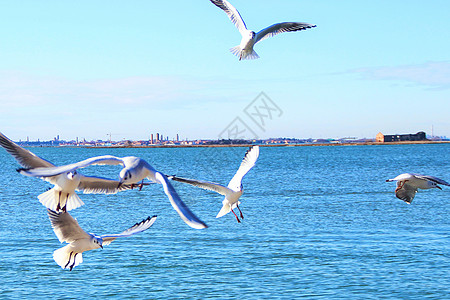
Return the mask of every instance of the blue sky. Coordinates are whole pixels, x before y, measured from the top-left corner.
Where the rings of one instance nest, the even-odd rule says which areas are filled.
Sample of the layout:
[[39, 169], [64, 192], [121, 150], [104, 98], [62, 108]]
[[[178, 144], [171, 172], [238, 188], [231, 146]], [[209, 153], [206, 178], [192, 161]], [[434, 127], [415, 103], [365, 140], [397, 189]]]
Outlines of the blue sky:
[[[279, 137], [315, 138], [340, 137], [373, 137], [380, 131], [387, 134], [414, 133], [421, 130], [438, 135], [450, 136], [450, 42], [448, 38], [450, 2], [446, 1], [320, 1], [285, 0], [275, 1], [234, 0], [230, 1], [240, 12], [249, 29], [258, 31], [274, 23], [285, 21], [297, 21], [317, 24], [316, 28], [305, 31], [281, 34], [256, 44], [255, 50], [261, 58], [253, 61], [239, 61], [228, 49], [240, 43], [240, 35], [225, 13], [207, 0], [175, 1], [1, 1], [0, 22], [0, 53], [2, 60], [0, 67], [0, 131], [13, 139], [47, 140], [59, 135], [61, 139], [106, 139], [110, 132], [113, 140], [130, 139], [148, 139], [151, 133], [159, 132], [172, 138], [178, 133], [181, 138], [217, 138], [237, 117], [260, 138]], [[258, 126], [244, 111], [262, 91], [280, 109], [278, 114], [266, 117], [264, 127]]]

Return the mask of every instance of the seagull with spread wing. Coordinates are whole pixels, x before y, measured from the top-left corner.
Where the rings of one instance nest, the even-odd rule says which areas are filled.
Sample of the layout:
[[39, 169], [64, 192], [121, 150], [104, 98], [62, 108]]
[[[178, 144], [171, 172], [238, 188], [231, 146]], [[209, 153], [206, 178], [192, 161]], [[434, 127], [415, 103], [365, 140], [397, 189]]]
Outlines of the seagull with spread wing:
[[256, 33], [254, 31], [248, 30], [240, 14], [235, 7], [233, 7], [227, 0], [209, 0], [214, 4], [225, 12], [242, 35], [242, 39], [240, 45], [232, 48], [230, 50], [233, 54], [239, 57], [239, 60], [246, 59], [255, 59], [259, 58], [258, 54], [253, 49], [255, 44], [265, 39], [276, 35], [280, 33], [298, 31], [316, 27], [316, 25], [302, 22], [283, 22], [274, 24]]
[[242, 162], [236, 173], [227, 186], [224, 186], [220, 184], [211, 182], [183, 178], [175, 176], [168, 176], [169, 179], [185, 183], [207, 190], [214, 191], [226, 197], [223, 201], [223, 206], [216, 217], [218, 218], [223, 216], [231, 211], [235, 216], [238, 222], [240, 222], [239, 218], [233, 210], [235, 207], [239, 210], [241, 219], [244, 219], [242, 212], [239, 207], [239, 199], [243, 193], [243, 187], [242, 182], [243, 178], [254, 166], [259, 155], [259, 146], [249, 147]]
[[442, 189], [438, 184], [450, 186], [448, 182], [433, 176], [423, 175], [411, 173], [406, 173], [398, 175], [396, 178], [386, 180], [386, 182], [397, 181], [397, 187], [395, 191], [396, 197], [404, 201], [409, 204], [412, 202], [419, 188], [422, 189], [428, 189], [435, 188]]
[[[40, 202], [49, 209], [57, 211], [69, 211], [79, 207], [84, 204], [75, 191], [80, 190], [87, 194], [89, 193], [98, 194], [114, 194], [120, 191], [131, 189], [135, 186], [128, 184], [120, 184], [120, 181], [105, 178], [90, 176], [85, 176], [73, 170], [50, 176], [38, 176], [42, 179], [51, 183], [54, 187], [43, 193], [37, 196]], [[56, 167], [52, 163], [19, 146], [1, 133], [0, 134], [0, 145], [20, 163], [25, 168], [39, 168], [43, 169]], [[19, 173], [24, 169], [18, 169]]]
[[144, 231], [153, 225], [157, 217], [158, 216], [149, 217], [131, 227], [123, 232], [119, 234], [100, 235], [100, 236], [90, 233], [85, 232], [79, 225], [77, 221], [68, 212], [56, 212], [47, 208], [47, 212], [53, 229], [55, 234], [61, 243], [65, 242], [69, 244], [54, 251], [53, 256], [54, 259], [62, 268], [71, 270], [83, 261], [82, 253], [86, 251], [101, 248], [103, 249], [103, 246], [108, 245], [117, 238], [122, 237], [128, 237], [137, 233]]
[[200, 229], [207, 228], [207, 225], [196, 216], [181, 199], [167, 178], [164, 174], [156, 170], [147, 162], [141, 158], [132, 156], [124, 157], [118, 157], [109, 155], [94, 157], [78, 162], [62, 166], [52, 167], [40, 167], [28, 169], [21, 169], [20, 173], [27, 176], [36, 177], [43, 177], [56, 176], [60, 174], [65, 174], [73, 172], [80, 168], [84, 168], [93, 165], [122, 165], [123, 167], [119, 174], [120, 179], [117, 188], [119, 188], [123, 185], [129, 185], [134, 186], [146, 178], [153, 182], [161, 184], [172, 206], [186, 224], [196, 229]]

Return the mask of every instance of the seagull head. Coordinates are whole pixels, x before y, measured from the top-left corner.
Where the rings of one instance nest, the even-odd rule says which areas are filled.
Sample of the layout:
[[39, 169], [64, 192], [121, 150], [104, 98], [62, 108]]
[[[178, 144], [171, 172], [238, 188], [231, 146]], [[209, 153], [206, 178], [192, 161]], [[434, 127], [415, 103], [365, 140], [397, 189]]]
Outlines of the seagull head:
[[103, 245], [103, 239], [101, 237], [97, 236], [93, 236], [92, 239], [93, 244], [98, 248], [102, 248], [103, 249], [102, 243]]
[[254, 31], [250, 31], [249, 35], [251, 39], [254, 39], [256, 37], [256, 33]]
[[434, 182], [430, 182], [433, 184], [431, 184], [432, 188], [437, 188], [441, 190], [443, 189]]
[[427, 181], [428, 188], [437, 188], [441, 190], [443, 189], [439, 186], [438, 186], [436, 182], [431, 181]]
[[133, 181], [133, 176], [130, 170], [125, 168], [121, 170], [119, 175], [120, 179], [120, 183], [127, 183]]
[[75, 170], [67, 173], [67, 178], [70, 178], [68, 179], [73, 180], [77, 174], [77, 173]]

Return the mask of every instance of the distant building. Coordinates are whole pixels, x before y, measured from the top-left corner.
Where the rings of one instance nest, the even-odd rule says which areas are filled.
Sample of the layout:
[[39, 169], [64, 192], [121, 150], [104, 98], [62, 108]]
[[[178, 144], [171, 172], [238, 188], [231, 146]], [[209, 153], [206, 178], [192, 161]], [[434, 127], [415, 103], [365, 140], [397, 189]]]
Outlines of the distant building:
[[376, 142], [382, 143], [387, 142], [411, 141], [422, 141], [427, 140], [426, 137], [426, 133], [422, 131], [421, 131], [414, 134], [409, 134], [385, 135], [381, 133], [381, 132], [376, 135]]

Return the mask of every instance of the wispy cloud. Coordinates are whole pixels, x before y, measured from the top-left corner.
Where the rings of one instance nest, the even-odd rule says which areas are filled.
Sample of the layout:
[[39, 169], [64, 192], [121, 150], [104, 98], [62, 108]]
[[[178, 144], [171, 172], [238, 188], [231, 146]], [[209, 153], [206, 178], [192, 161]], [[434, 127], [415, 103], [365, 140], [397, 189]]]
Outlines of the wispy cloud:
[[[224, 110], [229, 106], [229, 101], [239, 101], [240, 89], [233, 89], [225, 94], [223, 86], [243, 87], [235, 84], [236, 80], [219, 78], [191, 78], [180, 76], [148, 76], [87, 80], [33, 75], [25, 73], [0, 71], [0, 114], [4, 117], [0, 118], [0, 129], [8, 133], [14, 138], [14, 131], [19, 136], [29, 135], [42, 138], [62, 133], [71, 136], [102, 136], [106, 130], [127, 133], [131, 138], [135, 132], [143, 132], [147, 128], [163, 128], [168, 131], [188, 127], [202, 126], [207, 128], [202, 130], [218, 130], [210, 126], [203, 126], [205, 122], [211, 124], [212, 120], [219, 120], [225, 117]], [[224, 125], [218, 121], [219, 127]], [[245, 101], [252, 98], [246, 97]]]
[[83, 104], [95, 105], [107, 103], [111, 105], [135, 105], [139, 104], [152, 105], [162, 109], [175, 102], [179, 104], [185, 99], [190, 98], [202, 88], [196, 81], [184, 78], [159, 76], [149, 77], [132, 77], [113, 79], [89, 80], [73, 80], [65, 78], [54, 78], [38, 76], [14, 72], [1, 72], [0, 77], [0, 99], [3, 104], [13, 107], [32, 105], [57, 105], [61, 103], [69, 104], [75, 101], [78, 105]]
[[364, 79], [375, 80], [385, 80], [409, 82], [415, 85], [426, 86], [438, 89], [446, 89], [450, 88], [450, 62], [446, 61], [442, 61], [440, 62], [429, 62], [421, 64], [413, 65], [390, 66], [380, 67], [371, 67], [354, 69], [349, 71], [349, 73], [354, 73], [361, 74]]

